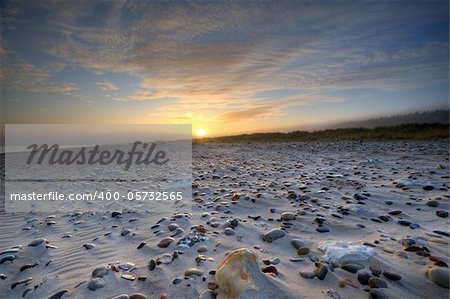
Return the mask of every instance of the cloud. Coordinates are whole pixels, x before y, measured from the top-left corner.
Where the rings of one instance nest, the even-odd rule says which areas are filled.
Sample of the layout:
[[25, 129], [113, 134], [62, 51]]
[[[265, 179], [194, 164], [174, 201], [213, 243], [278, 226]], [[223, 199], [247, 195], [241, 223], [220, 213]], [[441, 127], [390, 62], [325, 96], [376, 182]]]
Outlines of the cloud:
[[[324, 5], [304, 1], [276, 3], [251, 1], [245, 2], [221, 2], [217, 3], [140, 1], [43, 1], [38, 4], [19, 3], [2, 19], [6, 29], [20, 37], [21, 30], [33, 33], [26, 42], [34, 45], [46, 55], [69, 66], [102, 74], [115, 73], [135, 76], [140, 79], [139, 87], [120, 97], [110, 97], [125, 102], [166, 102], [157, 108], [159, 115], [175, 121], [196, 117], [206, 117], [219, 121], [239, 121], [272, 117], [282, 114], [287, 107], [325, 103], [338, 103], [347, 99], [329, 96], [328, 92], [367, 87], [382, 90], [404, 90], [448, 81], [448, 33], [444, 39], [427, 37], [432, 31], [418, 34], [438, 20], [448, 20], [448, 11], [424, 2], [416, 2], [406, 5], [394, 2], [346, 2], [346, 6], [331, 1]], [[55, 67], [31, 64], [21, 57], [8, 62], [1, 80], [10, 88], [39, 91], [46, 88], [55, 92], [84, 92], [75, 86], [56, 86], [51, 78], [61, 70]], [[260, 91], [274, 91], [290, 89], [295, 95], [272, 97], [259, 96]], [[109, 80], [96, 83], [104, 93], [119, 89]], [[23, 22], [27, 13], [37, 8], [44, 12], [41, 17]]]
[[266, 118], [275, 117], [277, 113], [275, 112], [280, 108], [276, 105], [265, 105], [267, 106], [256, 107], [248, 109], [237, 111], [229, 112], [224, 114], [219, 117], [222, 122], [236, 122], [245, 120], [254, 119]]
[[102, 81], [104, 82], [98, 82], [96, 83], [102, 90], [107, 91], [114, 91], [120, 89], [117, 86], [110, 82], [106, 80]]

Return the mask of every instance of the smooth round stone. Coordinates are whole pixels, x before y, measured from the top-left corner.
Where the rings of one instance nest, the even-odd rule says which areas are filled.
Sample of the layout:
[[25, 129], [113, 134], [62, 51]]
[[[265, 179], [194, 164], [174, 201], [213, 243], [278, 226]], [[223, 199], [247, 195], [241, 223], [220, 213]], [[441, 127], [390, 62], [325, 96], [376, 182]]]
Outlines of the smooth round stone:
[[175, 223], [172, 223], [168, 225], [168, 227], [169, 231], [173, 231], [178, 228], [179, 228], [179, 225]]
[[340, 267], [342, 268], [342, 269], [347, 271], [351, 273], [355, 273], [359, 271], [357, 270], [361, 270], [365, 267], [359, 264], [353, 263], [348, 263], [350, 264], [346, 264]]
[[208, 251], [208, 250], [207, 246], [203, 245], [201, 246], [197, 249], [197, 252], [202, 253]]
[[449, 212], [441, 210], [437, 211], [436, 210], [436, 215], [439, 217], [444, 218], [448, 218], [449, 216]]
[[98, 267], [100, 268], [96, 268], [92, 273], [92, 277], [94, 278], [99, 277], [101, 278], [106, 275], [111, 271], [111, 269], [107, 267]]
[[301, 262], [305, 260], [304, 258], [290, 258], [289, 261], [297, 263], [297, 262]]
[[381, 290], [377, 289], [374, 289], [370, 290], [370, 298], [373, 299], [386, 299], [390, 298]]
[[387, 246], [385, 246], [381, 249], [385, 252], [390, 253], [394, 253], [394, 249], [391, 248]]
[[195, 268], [188, 268], [187, 270], [186, 268], [184, 275], [186, 276], [190, 276], [194, 275], [199, 276], [203, 275], [203, 271], [201, 269]]
[[330, 231], [327, 227], [317, 227], [316, 230], [317, 232], [322, 233], [326, 233]]
[[430, 191], [434, 189], [434, 186], [428, 185], [427, 185], [423, 187], [423, 190], [428, 191]]
[[105, 283], [105, 281], [101, 278], [92, 278], [87, 285], [87, 288], [92, 291], [94, 291], [100, 288], [103, 288]]
[[294, 220], [295, 218], [295, 214], [291, 212], [285, 212], [281, 214], [281, 220], [283, 221], [287, 221]]
[[177, 228], [172, 232], [173, 233], [169, 236], [174, 237], [183, 233], [185, 231], [181, 228]]
[[175, 240], [171, 237], [167, 237], [163, 239], [156, 245], [161, 248], [166, 248]]
[[177, 278], [173, 279], [172, 283], [175, 284], [180, 284], [183, 280], [183, 279], [179, 277], [175, 277]]
[[308, 279], [312, 279], [316, 276], [315, 275], [313, 272], [309, 271], [300, 271], [299, 273], [301, 277]]
[[271, 265], [269, 266], [268, 266], [262, 269], [262, 272], [265, 273], [272, 273], [276, 275], [278, 275], [278, 271], [276, 267], [272, 265]]
[[373, 288], [386, 288], [388, 287], [386, 282], [381, 279], [377, 277], [371, 277], [368, 282], [370, 287]]
[[89, 243], [85, 244], [82, 246], [87, 250], [89, 250], [95, 248], [95, 244]]
[[[169, 253], [165, 253], [160, 256], [156, 258], [156, 264], [170, 264], [173, 260], [173, 258], [171, 254]], [[149, 266], [150, 268], [150, 263]]]
[[304, 246], [305, 244], [305, 242], [303, 240], [299, 239], [293, 239], [291, 242], [291, 244], [295, 247], [293, 248], [298, 249]]
[[359, 282], [363, 285], [368, 285], [368, 282], [372, 275], [369, 271], [364, 270], [359, 272], [358, 273], [357, 278]]
[[228, 236], [234, 235], [235, 233], [235, 231], [231, 228], [227, 228], [224, 230], [224, 234]]
[[442, 244], [448, 244], [448, 241], [447, 241], [443, 239], [434, 237], [430, 237], [429, 239], [428, 237], [428, 242]]
[[378, 276], [382, 273], [382, 269], [378, 266], [374, 265], [372, 265], [369, 267], [373, 275]]
[[390, 271], [384, 271], [383, 274], [386, 278], [393, 281], [397, 281], [401, 280], [401, 276], [397, 274]]
[[426, 205], [430, 207], [437, 207], [439, 206], [439, 202], [434, 200], [431, 200], [427, 202]]
[[300, 255], [305, 255], [309, 254], [310, 250], [308, 247], [302, 247], [298, 249], [297, 250], [297, 254]]
[[429, 269], [428, 274], [429, 279], [439, 286], [449, 289], [449, 268], [435, 267], [433, 268]]
[[263, 239], [268, 242], [272, 242], [273, 241], [281, 238], [285, 236], [286, 234], [287, 233], [280, 229], [272, 229], [272, 230], [268, 232], [263, 235]]

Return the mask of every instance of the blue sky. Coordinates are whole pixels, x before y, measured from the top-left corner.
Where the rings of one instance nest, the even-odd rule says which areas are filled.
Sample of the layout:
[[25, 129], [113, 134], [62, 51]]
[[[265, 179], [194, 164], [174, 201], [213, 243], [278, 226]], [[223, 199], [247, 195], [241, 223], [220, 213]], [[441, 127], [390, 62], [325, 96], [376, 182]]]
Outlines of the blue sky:
[[204, 128], [208, 135], [216, 135], [312, 127], [316, 125], [389, 114], [449, 107], [448, 85], [449, 9], [447, 1], [252, 1], [246, 2], [166, 1], [2, 1], [0, 5], [1, 17], [0, 71], [3, 123], [192, 123], [194, 129]]

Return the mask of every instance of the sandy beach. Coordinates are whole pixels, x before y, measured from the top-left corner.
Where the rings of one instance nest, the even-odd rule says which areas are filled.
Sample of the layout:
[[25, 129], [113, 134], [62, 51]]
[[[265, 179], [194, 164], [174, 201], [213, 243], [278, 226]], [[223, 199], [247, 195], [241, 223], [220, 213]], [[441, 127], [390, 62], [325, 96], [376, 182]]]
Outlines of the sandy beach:
[[192, 205], [169, 207], [166, 212], [152, 213], [151, 208], [96, 212], [75, 212], [48, 214], [26, 213], [0, 215], [0, 292], [2, 298], [340, 298], [448, 298], [449, 229], [448, 146], [447, 142], [317, 142], [313, 143], [283, 143], [193, 144], [193, 189]]

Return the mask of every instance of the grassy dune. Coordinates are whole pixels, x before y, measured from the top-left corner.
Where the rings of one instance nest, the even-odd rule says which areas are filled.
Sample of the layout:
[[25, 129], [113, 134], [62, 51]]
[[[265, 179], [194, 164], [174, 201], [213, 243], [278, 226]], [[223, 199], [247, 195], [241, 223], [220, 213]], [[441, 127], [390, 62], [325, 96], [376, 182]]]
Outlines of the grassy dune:
[[240, 142], [280, 142], [303, 141], [324, 141], [347, 140], [365, 140], [378, 141], [401, 140], [428, 140], [449, 138], [449, 124], [431, 123], [433, 124], [406, 124], [394, 126], [378, 127], [372, 129], [364, 128], [348, 128], [330, 129], [311, 132], [303, 131], [295, 131], [287, 133], [273, 132], [275, 133], [259, 133], [230, 136], [196, 139], [193, 141], [201, 143], [214, 143], [221, 142], [225, 143]]

